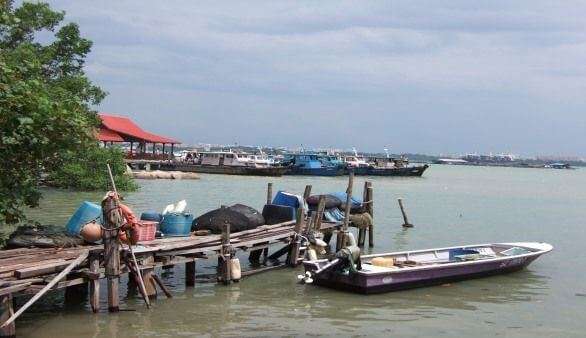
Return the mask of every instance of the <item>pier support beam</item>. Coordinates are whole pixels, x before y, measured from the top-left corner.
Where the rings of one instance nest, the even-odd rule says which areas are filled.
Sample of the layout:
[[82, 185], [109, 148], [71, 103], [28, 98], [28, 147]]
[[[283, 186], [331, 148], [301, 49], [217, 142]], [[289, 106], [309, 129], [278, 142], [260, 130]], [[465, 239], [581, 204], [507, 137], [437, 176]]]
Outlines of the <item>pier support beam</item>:
[[185, 282], [186, 286], [193, 286], [195, 285], [196, 273], [196, 262], [195, 260], [190, 262], [185, 263]]
[[[8, 294], [0, 296], [0, 325], [7, 321], [14, 313], [13, 307], [12, 294]], [[16, 332], [15, 323], [13, 322], [6, 326], [0, 328], [0, 338], [16, 337]]]
[[99, 254], [95, 253], [91, 253], [89, 259], [89, 269], [92, 274], [97, 274], [97, 278], [92, 278], [89, 282], [89, 288], [90, 292], [89, 299], [91, 308], [94, 313], [98, 313], [100, 308], [100, 285], [99, 281], [100, 267], [100, 258]]
[[[145, 286], [146, 295], [151, 299], [155, 299], [157, 296], [157, 291], [155, 282], [153, 278], [154, 268], [150, 267], [148, 268], [142, 269], [143, 282]], [[154, 257], [151, 255], [142, 260], [142, 264], [147, 266], [154, 264]]]

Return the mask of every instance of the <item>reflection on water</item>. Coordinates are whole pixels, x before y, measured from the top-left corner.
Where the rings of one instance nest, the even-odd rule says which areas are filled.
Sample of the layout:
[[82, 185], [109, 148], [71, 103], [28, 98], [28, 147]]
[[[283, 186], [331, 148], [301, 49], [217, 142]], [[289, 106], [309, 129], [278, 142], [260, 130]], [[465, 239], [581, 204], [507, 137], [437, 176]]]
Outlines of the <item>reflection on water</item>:
[[[429, 248], [472, 243], [529, 240], [545, 240], [554, 244], [557, 250], [532, 264], [529, 269], [511, 274], [467, 281], [445, 285], [377, 295], [364, 296], [298, 284], [295, 277], [301, 270], [282, 269], [253, 276], [228, 287], [211, 283], [185, 289], [183, 266], [176, 266], [173, 270], [161, 271], [164, 282], [173, 292], [175, 298], [167, 300], [161, 294], [151, 310], [146, 310], [136, 293], [127, 293], [126, 277], [121, 284], [122, 306], [130, 311], [113, 314], [106, 313], [105, 285], [102, 285], [102, 314], [91, 315], [88, 304], [76, 305], [64, 303], [62, 293], [55, 293], [28, 312], [16, 323], [21, 337], [135, 337], [218, 336], [350, 335], [401, 336], [580, 336], [585, 324], [585, 298], [574, 295], [586, 292], [581, 282], [586, 270], [580, 259], [581, 245], [586, 238], [583, 228], [584, 211], [575, 206], [586, 203], [586, 174], [581, 170], [566, 172], [501, 168], [478, 168], [434, 166], [425, 179], [373, 178], [375, 195], [375, 247], [367, 252], [379, 252]], [[185, 198], [192, 212], [197, 215], [223, 204], [242, 202], [261, 209], [265, 196], [266, 181], [274, 181], [275, 189], [302, 192], [305, 184], [312, 184], [314, 193], [343, 190], [346, 178], [320, 178], [298, 177], [268, 178], [203, 175], [199, 181], [143, 181], [141, 191], [127, 195], [127, 201], [137, 212], [162, 209], [166, 204]], [[47, 223], [64, 224], [83, 199], [100, 200], [102, 193], [70, 193], [48, 190], [41, 208], [29, 213]], [[406, 198], [410, 219], [417, 227], [404, 230], [396, 201], [397, 196]], [[198, 273], [213, 273], [212, 262], [198, 264]], [[360, 194], [364, 178], [357, 178], [356, 186]]]

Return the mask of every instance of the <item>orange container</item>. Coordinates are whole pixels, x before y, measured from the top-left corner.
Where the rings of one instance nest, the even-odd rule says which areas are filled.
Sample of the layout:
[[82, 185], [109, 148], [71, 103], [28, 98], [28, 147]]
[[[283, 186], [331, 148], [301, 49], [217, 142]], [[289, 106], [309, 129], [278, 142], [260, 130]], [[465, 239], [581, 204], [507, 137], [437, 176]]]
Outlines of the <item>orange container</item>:
[[158, 222], [152, 221], [145, 221], [141, 220], [140, 222], [139, 220], [138, 235], [138, 241], [140, 242], [151, 241], [155, 239], [156, 227], [157, 229]]

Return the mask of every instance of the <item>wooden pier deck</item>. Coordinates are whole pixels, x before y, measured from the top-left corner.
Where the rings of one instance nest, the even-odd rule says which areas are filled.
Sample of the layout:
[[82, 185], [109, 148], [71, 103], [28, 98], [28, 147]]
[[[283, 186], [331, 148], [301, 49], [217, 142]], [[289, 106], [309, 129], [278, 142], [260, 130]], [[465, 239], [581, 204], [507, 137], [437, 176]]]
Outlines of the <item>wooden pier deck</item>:
[[[297, 209], [296, 220], [270, 225], [263, 225], [253, 229], [230, 234], [230, 224], [225, 223], [221, 234], [181, 237], [170, 237], [137, 244], [131, 247], [118, 241], [119, 224], [104, 211], [103, 244], [64, 248], [27, 248], [0, 250], [0, 338], [16, 336], [15, 319], [48, 292], [61, 289], [68, 291], [89, 290], [89, 304], [94, 313], [100, 311], [100, 280], [106, 279], [108, 307], [109, 312], [119, 311], [119, 296], [118, 291], [120, 276], [128, 273], [128, 282], [136, 286], [146, 305], [150, 307], [150, 299], [156, 297], [159, 289], [166, 297], [173, 297], [154, 270], [158, 267], [168, 268], [178, 264], [185, 264], [185, 286], [194, 286], [196, 282], [196, 261], [217, 258], [217, 281], [225, 284], [252, 274], [286, 266], [297, 266], [303, 259], [305, 248], [301, 246], [303, 236], [315, 231], [327, 233], [329, 239], [336, 232], [336, 248], [341, 247], [348, 238], [348, 219], [351, 202], [348, 196], [345, 205], [345, 218], [343, 223], [322, 221], [325, 205], [325, 196], [321, 195], [316, 211], [304, 217], [301, 207]], [[248, 271], [230, 271], [239, 265], [237, 251], [249, 253], [250, 262], [258, 262], [262, 252], [264, 265], [254, 263]], [[373, 215], [372, 183], [367, 181], [364, 186], [363, 205], [369, 214]], [[363, 228], [359, 230], [358, 246], [363, 246], [368, 232], [369, 246], [373, 246], [374, 224], [367, 229]], [[109, 196], [102, 204], [102, 209], [117, 213], [116, 200]], [[33, 296], [15, 312], [13, 298], [24, 295]], [[272, 202], [272, 182], [267, 188], [267, 204]], [[353, 173], [349, 176], [348, 195], [352, 194]], [[310, 196], [311, 186], [307, 185], [303, 196], [305, 200]], [[281, 247], [269, 256], [269, 247], [280, 244]], [[281, 256], [286, 256], [286, 260], [279, 260]]]
[[[25, 248], [0, 251], [0, 324], [4, 323], [14, 312], [11, 299], [16, 296], [25, 295], [37, 295], [53, 282], [48, 290], [51, 291], [81, 285], [88, 285], [90, 290], [89, 295], [91, 308], [95, 312], [99, 312], [100, 287], [99, 280], [107, 277], [107, 259], [103, 245], [89, 245], [70, 248]], [[222, 252], [232, 251], [250, 252], [267, 248], [281, 243], [283, 255], [290, 253], [289, 246], [294, 242], [296, 231], [301, 231], [307, 226], [305, 220], [298, 225], [298, 230], [295, 221], [286, 222], [273, 225], [264, 225], [254, 229], [231, 234], [182, 237], [171, 237], [138, 244], [132, 247], [144, 281], [146, 294], [150, 298], [157, 297], [157, 287], [166, 295], [170, 296], [153, 269], [160, 267], [167, 267], [179, 264], [185, 264], [186, 273], [185, 282], [187, 286], [194, 286], [196, 279], [196, 260], [218, 257], [218, 280], [229, 284], [229, 277], [222, 276]], [[120, 258], [119, 276], [134, 271], [130, 258], [128, 246], [124, 245], [119, 248]], [[272, 264], [242, 272], [242, 277], [255, 273], [285, 266], [283, 261], [273, 261]], [[0, 337], [14, 337], [14, 322], [0, 329]], [[338, 229], [341, 224], [324, 222], [320, 229]], [[118, 303], [118, 294], [108, 295], [109, 306]], [[63, 276], [57, 276], [77, 260], [81, 261]], [[297, 263], [301, 258], [296, 256], [293, 260]]]

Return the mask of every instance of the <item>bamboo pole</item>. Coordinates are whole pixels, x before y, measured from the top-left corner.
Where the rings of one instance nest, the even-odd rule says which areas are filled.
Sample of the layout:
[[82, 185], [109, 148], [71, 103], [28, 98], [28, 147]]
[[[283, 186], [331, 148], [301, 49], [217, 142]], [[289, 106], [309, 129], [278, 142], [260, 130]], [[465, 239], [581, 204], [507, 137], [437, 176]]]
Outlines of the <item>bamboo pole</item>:
[[1, 328], [8, 327], [18, 317], [27, 309], [39, 299], [54, 286], [68, 274], [77, 266], [83, 262], [88, 256], [89, 252], [84, 250], [76, 259], [71, 262], [69, 266], [62, 271], [28, 301], [20, 308], [7, 320], [1, 325]]

